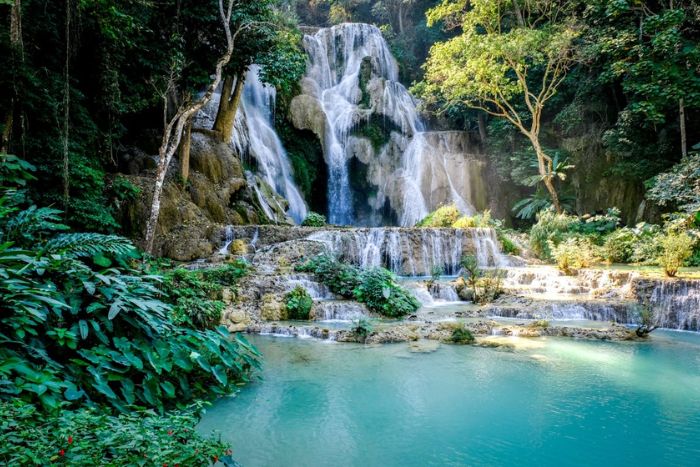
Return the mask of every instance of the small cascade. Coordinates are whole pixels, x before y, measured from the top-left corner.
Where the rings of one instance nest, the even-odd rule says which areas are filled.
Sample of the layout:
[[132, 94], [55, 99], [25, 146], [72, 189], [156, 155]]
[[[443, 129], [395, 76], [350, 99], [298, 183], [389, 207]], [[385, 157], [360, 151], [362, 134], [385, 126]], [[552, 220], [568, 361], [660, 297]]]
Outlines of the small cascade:
[[542, 301], [525, 307], [493, 305], [489, 310], [489, 315], [493, 317], [499, 317], [525, 319], [564, 320], [586, 320], [623, 323], [631, 323], [635, 321], [633, 310], [633, 304], [611, 304], [595, 302], [552, 302]]
[[308, 274], [291, 274], [286, 278], [287, 282], [287, 292], [289, 292], [298, 286], [304, 288], [314, 300], [334, 300], [336, 297], [327, 286], [314, 280], [312, 275]]
[[327, 244], [329, 252], [341, 260], [353, 263], [364, 269], [382, 266], [399, 275], [414, 276], [423, 276], [430, 275], [434, 267], [440, 267], [447, 276], [459, 274], [461, 258], [467, 253], [474, 252], [479, 259], [479, 265], [483, 267], [500, 267], [508, 264], [508, 259], [501, 254], [492, 229], [447, 229], [360, 228], [355, 229], [331, 230], [317, 231], [307, 238]]
[[456, 291], [453, 285], [447, 282], [437, 281], [431, 284], [426, 281], [404, 280], [401, 284], [410, 291], [423, 306], [431, 306], [450, 303], [459, 302], [460, 300]]
[[229, 252], [228, 250], [230, 246], [234, 239], [233, 226], [227, 225], [224, 230], [224, 243], [218, 253], [221, 255], [225, 255]]
[[649, 302], [654, 311], [654, 316], [659, 326], [674, 329], [700, 331], [700, 281], [680, 280], [663, 280], [657, 282], [652, 291]]
[[255, 332], [264, 335], [268, 335], [278, 337], [292, 337], [306, 339], [312, 338], [328, 340], [336, 340], [337, 331], [333, 330], [325, 329], [313, 326], [299, 326], [273, 323], [271, 324], [262, 324], [249, 329], [249, 332]]
[[367, 309], [361, 304], [353, 301], [333, 300], [329, 300], [316, 303], [313, 310], [314, 320], [321, 321], [337, 321], [348, 322], [365, 318], [368, 318]]

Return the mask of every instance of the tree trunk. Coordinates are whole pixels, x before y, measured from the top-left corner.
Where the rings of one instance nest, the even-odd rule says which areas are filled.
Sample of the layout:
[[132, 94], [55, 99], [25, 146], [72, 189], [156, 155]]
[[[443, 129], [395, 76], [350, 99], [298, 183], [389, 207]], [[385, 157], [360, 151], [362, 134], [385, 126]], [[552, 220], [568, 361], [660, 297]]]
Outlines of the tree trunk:
[[537, 135], [534, 135], [530, 137], [538, 159], [538, 167], [540, 175], [551, 197], [553, 205], [557, 213], [561, 214], [562, 210], [558, 194], [554, 185], [552, 172], [549, 166], [548, 156], [544, 152], [539, 142]]
[[513, 9], [516, 17], [517, 22], [520, 27], [525, 27], [525, 23], [520, 7], [517, 2], [519, 1], [517, 0], [512, 0], [513, 5]]
[[[17, 67], [17, 62], [23, 60], [21, 18], [21, 0], [14, 0], [11, 7], [10, 16], [10, 42], [12, 50], [11, 65], [13, 71], [13, 75], [15, 75]], [[13, 76], [13, 94], [10, 100], [8, 112], [4, 119], [4, 126], [0, 140], [0, 153], [7, 153], [10, 149], [10, 143], [14, 121], [14, 105], [17, 98], [16, 77], [17, 76]], [[19, 60], [16, 59], [19, 55]]]
[[481, 112], [479, 112], [478, 117], [478, 128], [479, 134], [481, 141], [482, 144], [486, 144], [487, 135], [487, 131], [485, 114]]
[[236, 114], [241, 98], [244, 85], [244, 79], [242, 73], [237, 79], [228, 74], [224, 79], [219, 106], [213, 129], [219, 136], [220, 141], [228, 143], [231, 139]]
[[680, 97], [679, 102], [679, 117], [680, 121], [681, 143], [681, 151], [684, 158], [687, 156], [687, 140], [686, 125], [685, 116], [684, 99]]
[[66, 0], [65, 37], [66, 42], [65, 49], [64, 101], [63, 102], [64, 109], [63, 136], [63, 165], [62, 169], [63, 181], [63, 203], [64, 211], [68, 209], [70, 183], [69, 170], [69, 128], [70, 106], [70, 38], [71, 0]]
[[181, 176], [184, 184], [185, 182], [185, 185], [189, 177], [190, 154], [191, 142], [192, 120], [190, 119], [186, 125], [180, 147], [179, 157], [180, 161], [181, 169]]
[[[209, 101], [221, 82], [223, 69], [229, 62], [233, 53], [235, 39], [240, 32], [253, 26], [255, 23], [247, 23], [239, 27], [235, 34], [231, 35], [230, 24], [234, 0], [228, 0], [228, 9], [224, 11], [223, 0], [219, 0], [219, 10], [225, 32], [227, 44], [226, 51], [216, 64], [214, 79], [200, 99], [188, 105], [181, 105], [174, 116], [167, 124], [164, 130], [161, 145], [159, 149], [159, 158], [151, 205], [151, 211], [146, 225], [145, 240], [145, 250], [152, 254], [155, 236], [155, 232], [159, 216], [162, 191], [168, 168], [173, 157], [179, 146], [185, 126], [197, 112], [201, 110]], [[167, 106], [167, 96], [164, 96], [164, 105]]]

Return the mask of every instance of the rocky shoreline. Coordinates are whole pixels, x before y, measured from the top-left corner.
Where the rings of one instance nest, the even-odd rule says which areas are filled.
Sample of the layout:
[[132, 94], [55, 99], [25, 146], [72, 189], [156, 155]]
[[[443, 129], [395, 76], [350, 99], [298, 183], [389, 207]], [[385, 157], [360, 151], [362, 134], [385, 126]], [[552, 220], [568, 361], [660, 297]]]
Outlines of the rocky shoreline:
[[292, 324], [282, 322], [256, 323], [247, 326], [245, 331], [249, 333], [293, 337], [312, 338], [342, 342], [373, 344], [383, 344], [409, 342], [424, 340], [450, 343], [454, 329], [462, 327], [470, 331], [477, 340], [472, 344], [493, 347], [507, 347], [513, 344], [506, 341], [493, 338], [510, 337], [537, 338], [542, 337], [564, 337], [582, 339], [607, 340], [639, 340], [633, 328], [613, 323], [606, 327], [597, 329], [571, 326], [550, 326], [543, 322], [505, 324], [490, 320], [480, 320], [475, 322], [462, 323], [454, 321], [434, 323], [424, 323], [405, 322], [383, 326], [379, 329], [372, 331], [365, 336], [350, 329], [333, 329], [322, 325]]

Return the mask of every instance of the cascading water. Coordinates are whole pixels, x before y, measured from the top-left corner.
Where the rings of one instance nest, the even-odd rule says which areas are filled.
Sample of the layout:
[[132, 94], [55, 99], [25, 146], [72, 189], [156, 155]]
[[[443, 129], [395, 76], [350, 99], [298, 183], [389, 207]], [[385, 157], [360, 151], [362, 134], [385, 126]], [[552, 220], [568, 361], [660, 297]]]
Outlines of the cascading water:
[[658, 325], [664, 327], [685, 330], [700, 331], [700, 282], [687, 280], [675, 280], [671, 281], [660, 281], [653, 289], [649, 302], [654, 310], [654, 315]]
[[[323, 142], [325, 160], [329, 168], [328, 193], [330, 222], [336, 224], [353, 224], [360, 221], [356, 215], [349, 173], [349, 160], [355, 157], [368, 166], [368, 182], [377, 187], [377, 193], [367, 197], [367, 203], [376, 214], [388, 202], [403, 226], [412, 226], [441, 203], [455, 203], [464, 213], [471, 214], [475, 210], [469, 199], [471, 195], [470, 172], [463, 170], [466, 163], [463, 143], [457, 151], [458, 132], [427, 132], [418, 114], [416, 101], [398, 80], [398, 67], [379, 29], [369, 24], [340, 24], [305, 36], [303, 42], [310, 60], [302, 86], [305, 96], [292, 103], [291, 111], [303, 116], [299, 120], [309, 121], [308, 99], [317, 103], [311, 112], [323, 114], [323, 128], [312, 128]], [[391, 143], [386, 144], [376, 156], [370, 144], [358, 144], [352, 133], [362, 125], [370, 124], [372, 117], [379, 117], [391, 130]], [[376, 225], [376, 220], [364, 220], [365, 224]], [[448, 160], [448, 154], [457, 156]], [[377, 214], [370, 219], [382, 218]]]
[[510, 262], [500, 251], [497, 244], [492, 241], [496, 234], [490, 229], [441, 229], [365, 228], [345, 230], [325, 230], [311, 234], [308, 239], [325, 243], [330, 253], [342, 260], [348, 261], [358, 265], [363, 269], [382, 266], [400, 275], [423, 276], [430, 275], [435, 267], [441, 268], [445, 275], [455, 275], [459, 272], [462, 257], [469, 252], [474, 252], [481, 267], [502, 267]]
[[219, 254], [224, 255], [228, 253], [229, 246], [230, 246], [234, 239], [233, 226], [227, 225], [224, 230], [224, 243], [220, 250], [219, 249]]
[[242, 154], [246, 152], [256, 159], [258, 166], [258, 175], [262, 177], [270, 187], [287, 200], [289, 204], [288, 215], [298, 223], [304, 219], [307, 213], [307, 208], [301, 195], [293, 180], [291, 166], [284, 148], [274, 128], [273, 119], [276, 96], [275, 88], [262, 83], [259, 77], [260, 67], [256, 65], [252, 65], [247, 72], [245, 84], [240, 106], [234, 127], [233, 144]]

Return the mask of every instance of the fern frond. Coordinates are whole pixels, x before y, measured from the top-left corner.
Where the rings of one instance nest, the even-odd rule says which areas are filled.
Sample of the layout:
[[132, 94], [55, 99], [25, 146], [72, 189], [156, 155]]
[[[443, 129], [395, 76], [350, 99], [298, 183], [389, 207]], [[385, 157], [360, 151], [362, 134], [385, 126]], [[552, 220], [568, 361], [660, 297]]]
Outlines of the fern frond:
[[37, 208], [35, 205], [28, 208], [17, 212], [16, 214], [12, 215], [5, 228], [8, 240], [16, 241], [23, 240], [33, 240], [37, 235], [60, 231], [68, 230], [69, 227], [61, 223], [60, 210], [49, 208]]
[[48, 241], [44, 247], [47, 253], [60, 253], [72, 257], [81, 257], [94, 256], [100, 254], [110, 254], [116, 256], [122, 256], [130, 254], [134, 252], [135, 248], [131, 241], [123, 237], [115, 235], [106, 235], [94, 233], [71, 233], [59, 235]]

